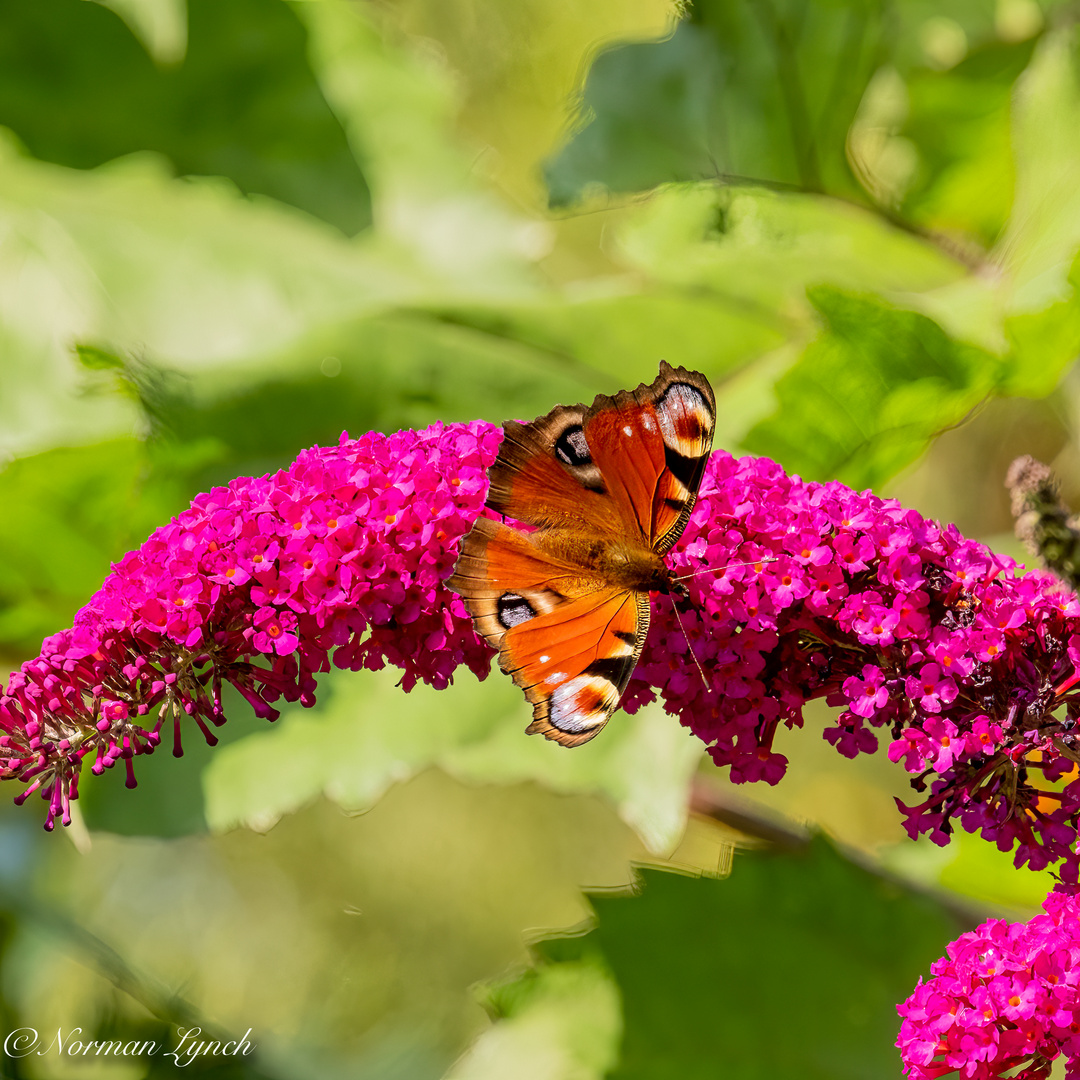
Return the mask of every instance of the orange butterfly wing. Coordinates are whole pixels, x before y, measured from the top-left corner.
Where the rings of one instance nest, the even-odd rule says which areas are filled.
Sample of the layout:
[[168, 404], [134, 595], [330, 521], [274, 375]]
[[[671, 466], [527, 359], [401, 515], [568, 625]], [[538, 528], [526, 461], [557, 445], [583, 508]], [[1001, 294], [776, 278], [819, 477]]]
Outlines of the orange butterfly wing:
[[654, 383], [610, 397], [599, 396], [590, 408], [560, 406], [531, 424], [506, 422], [504, 443], [489, 475], [491, 484], [487, 505], [494, 511], [538, 527], [531, 533], [481, 518], [466, 538], [450, 585], [462, 595], [479, 631], [500, 654], [500, 665], [524, 691], [535, 710], [529, 730], [573, 747], [593, 737], [615, 710], [640, 654], [649, 626], [648, 590], [655, 582], [627, 580], [622, 568], [627, 554], [666, 572], [656, 556], [670, 550], [688, 521], [711, 446], [715, 414], [714, 394], [703, 375], [663, 365]]
[[466, 539], [451, 584], [461, 595], [473, 615], [477, 630], [500, 654], [499, 665], [522, 689], [534, 709], [528, 733], [539, 733], [573, 747], [593, 737], [614, 711], [632, 673], [647, 634], [650, 614], [648, 594], [609, 587], [598, 574], [541, 549], [534, 536], [482, 517]]
[[495, 463], [489, 469], [490, 486], [486, 506], [499, 513], [534, 526], [579, 528], [584, 520], [594, 529], [618, 534], [622, 529], [617, 509], [607, 496], [599, 469], [591, 462], [583, 431], [586, 410], [583, 405], [560, 406], [530, 424], [508, 421], [504, 424], [504, 440]]
[[632, 674], [647, 635], [650, 614], [648, 593], [610, 590], [593, 593], [557, 607], [549, 616], [522, 623], [509, 636], [500, 657], [500, 667], [512, 676], [534, 708], [534, 718], [526, 732], [541, 733], [565, 746], [575, 746], [592, 738], [615, 711]]
[[583, 433], [594, 461], [626, 526], [635, 529], [650, 548], [664, 554], [674, 545], [688, 521], [712, 446], [715, 423], [715, 401], [710, 383], [698, 373], [661, 365], [661, 376], [652, 384], [611, 397], [599, 396], [584, 417]]

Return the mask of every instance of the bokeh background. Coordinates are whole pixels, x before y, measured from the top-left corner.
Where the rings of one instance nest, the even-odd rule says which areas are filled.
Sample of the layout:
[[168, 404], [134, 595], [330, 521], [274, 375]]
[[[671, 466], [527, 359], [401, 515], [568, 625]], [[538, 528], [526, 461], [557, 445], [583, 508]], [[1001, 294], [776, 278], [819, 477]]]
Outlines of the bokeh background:
[[[37, 653], [42, 637], [68, 625], [120, 555], [213, 484], [282, 467], [307, 445], [440, 420], [523, 418], [654, 377], [659, 358], [705, 371], [718, 391], [719, 446], [772, 457], [801, 475], [871, 487], [1016, 555], [1003, 479], [1011, 458], [1029, 452], [1055, 465], [1067, 497], [1080, 498], [1077, 255], [1080, 238], [1080, 4], [1055, 0], [186, 0], [0, 0], [0, 674]], [[528, 707], [504, 678], [403, 695], [390, 672], [327, 675], [315, 710], [292, 709], [271, 729], [236, 700], [220, 746], [143, 759], [135, 792], [117, 775], [86, 779], [73, 826], [45, 836], [36, 804], [0, 807], [0, 1027], [171, 1042], [179, 1025], [258, 1042], [254, 1058], [196, 1061], [190, 1073], [288, 1080], [555, 1080], [898, 1076], [895, 1005], [955, 933], [989, 911], [1028, 915], [1053, 882], [966, 836], [944, 849], [905, 840], [893, 799], [908, 787], [883, 753], [847, 762], [820, 739], [822, 711], [776, 743], [793, 765], [777, 788], [733, 788], [675, 721], [655, 709], [616, 718], [599, 739], [571, 753], [523, 736]], [[0, 1077], [40, 1080], [173, 1075], [168, 1058], [69, 1059], [52, 1054], [0, 1058]]]

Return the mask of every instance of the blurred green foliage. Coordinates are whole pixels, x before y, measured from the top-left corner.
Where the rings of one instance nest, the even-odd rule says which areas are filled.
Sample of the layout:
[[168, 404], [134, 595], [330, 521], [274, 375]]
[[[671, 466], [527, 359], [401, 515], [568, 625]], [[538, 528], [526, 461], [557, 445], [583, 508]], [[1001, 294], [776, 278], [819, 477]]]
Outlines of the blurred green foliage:
[[[689, 876], [654, 869], [642, 871], [638, 896], [591, 894], [597, 925], [584, 936], [547, 939], [538, 946], [538, 966], [517, 979], [490, 988], [487, 1006], [504, 1023], [523, 1020], [544, 1007], [550, 985], [585, 976], [616, 988], [623, 1008], [621, 1048], [610, 1025], [588, 1032], [594, 1057], [611, 1059], [618, 1047], [618, 1065], [610, 1072], [577, 1073], [623, 1079], [735, 1077], [877, 1078], [894, 1071], [895, 1006], [963, 924], [937, 901], [853, 864], [820, 838], [798, 855], [746, 855], [730, 879]], [[493, 1078], [501, 1074], [485, 1066], [485, 1042], [514, 1037], [512, 1029], [483, 1037], [453, 1080]], [[767, 932], [744, 933], [750, 925], [768, 928]]]
[[[1046, 0], [699, 0], [684, 10], [668, 0], [393, 0], [0, 0], [0, 653], [14, 665], [70, 620], [122, 554], [208, 486], [282, 467], [305, 445], [440, 420], [523, 418], [654, 376], [659, 358], [703, 370], [718, 389], [718, 445], [771, 456], [804, 476], [871, 486], [978, 530], [1008, 529], [997, 459], [1039, 445], [1080, 493], [1075, 377], [1056, 389], [1080, 348], [1080, 55], [1071, 4]], [[40, 836], [35, 804], [0, 814], [0, 1024], [169, 1040], [193, 1021], [235, 1038], [252, 1026], [260, 1053], [227, 1076], [594, 1080], [604, 1076], [894, 1076], [892, 1007], [956, 928], [942, 905], [816, 844], [810, 854], [743, 855], [746, 837], [687, 813], [689, 786], [702, 785], [770, 837], [786, 820], [811, 821], [907, 878], [1013, 912], [1031, 910], [1048, 883], [966, 838], [943, 850], [902, 841], [893, 799], [906, 780], [882, 755], [847, 763], [820, 740], [821, 715], [782, 737], [792, 771], [776, 789], [748, 794], [701, 766], [699, 747], [657, 709], [617, 718], [602, 738], [573, 753], [521, 736], [528, 708], [501, 678], [402, 697], [389, 672], [327, 675], [316, 710], [291, 709], [268, 731], [234, 701], [217, 750], [188, 731], [181, 761], [164, 748], [139, 763], [135, 792], [118, 772], [87, 778], [68, 838]], [[67, 1080], [66, 1062], [48, 1055], [3, 1060], [4, 1076]], [[162, 1060], [93, 1063], [101, 1078], [169, 1074]], [[627, 887], [642, 860], [654, 862], [638, 897], [580, 896], [579, 887]], [[540, 945], [531, 964], [523, 940], [591, 918], [589, 934]], [[511, 969], [486, 997], [490, 1021], [470, 989]]]
[[799, 361], [775, 384], [779, 410], [747, 433], [747, 448], [766, 453], [781, 448], [780, 456], [796, 473], [820, 476], [843, 472], [856, 488], [876, 486], [908, 463], [912, 442], [925, 443], [939, 430], [975, 406], [995, 388], [998, 359], [985, 350], [950, 339], [935, 322], [919, 314], [895, 310], [877, 300], [818, 285], [807, 293], [824, 320], [824, 331], [805, 351]]
[[37, 158], [85, 170], [134, 151], [153, 150], [167, 156], [179, 174], [229, 177], [243, 192], [266, 194], [315, 214], [352, 233], [370, 222], [366, 183], [341, 126], [328, 105], [307, 60], [305, 29], [287, 5], [275, 0], [187, 0], [186, 53], [173, 63], [157, 64], [117, 13], [87, 0], [40, 0], [32, 4], [4, 0], [0, 7], [0, 123], [12, 130]]
[[889, 59], [886, 35], [891, 11], [876, 0], [816, 3], [811, 0], [741, 0], [698, 0], [667, 42], [621, 45], [597, 59], [585, 90], [585, 106], [594, 117], [548, 169], [548, 182], [555, 203], [575, 201], [591, 183], [621, 191], [641, 190], [665, 181], [713, 178], [848, 195], [858, 191], [845, 157], [845, 141], [868, 82], [876, 70]]

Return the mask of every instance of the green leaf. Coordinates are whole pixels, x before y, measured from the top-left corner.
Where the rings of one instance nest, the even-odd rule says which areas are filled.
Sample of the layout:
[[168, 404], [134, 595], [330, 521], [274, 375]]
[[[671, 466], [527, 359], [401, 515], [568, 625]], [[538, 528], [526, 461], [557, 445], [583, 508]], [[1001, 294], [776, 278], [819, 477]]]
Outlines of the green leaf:
[[701, 747], [674, 719], [650, 708], [632, 716], [618, 715], [599, 738], [571, 754], [544, 740], [524, 737], [529, 712], [518, 691], [507, 679], [493, 678], [481, 685], [465, 675], [448, 691], [437, 691], [422, 685], [403, 696], [394, 671], [334, 674], [320, 680], [320, 709], [287, 708], [273, 730], [252, 735], [216, 752], [205, 772], [206, 818], [215, 831], [243, 825], [263, 831], [322, 793], [349, 810], [368, 810], [390, 786], [434, 765], [465, 781], [503, 784], [535, 779], [556, 792], [605, 794], [653, 851], [671, 850], [684, 828], [688, 785], [701, 756]]
[[1011, 212], [1015, 180], [1011, 126], [1011, 109], [1015, 83], [1031, 58], [1035, 42], [1031, 40], [1017, 43], [991, 42], [969, 54], [962, 62], [944, 72], [919, 67], [907, 79], [908, 115], [897, 136], [912, 143], [918, 156], [915, 173], [902, 199], [900, 214], [927, 229], [970, 236], [988, 248], [996, 241]]
[[[71, 624], [75, 610], [97, 589], [108, 572], [110, 563], [141, 542], [150, 531], [184, 508], [190, 498], [176, 460], [151, 484], [144, 444], [132, 438], [73, 448], [60, 448], [13, 461], [0, 474], [0, 503], [4, 508], [4, 526], [0, 534], [0, 643], [7, 647], [36, 652], [43, 637]], [[212, 447], [193, 448], [195, 464], [214, 451]]]
[[[473, 340], [475, 349], [504, 357], [505, 373], [492, 371], [495, 382], [484, 384], [483, 399], [505, 383], [507, 374], [527, 365], [547, 374], [547, 379], [569, 384], [563, 393], [583, 400], [616, 387], [654, 380], [659, 359], [704, 372], [717, 387], [785, 343], [785, 324], [781, 314], [759, 307], [726, 302], [706, 289], [686, 290], [659, 285], [637, 293], [595, 297], [556, 297], [544, 302], [444, 308], [432, 312], [434, 318], [447, 325], [463, 329], [462, 342]], [[489, 411], [485, 400], [478, 412], [494, 420], [528, 413], [534, 400], [536, 415], [547, 411], [555, 401], [569, 402], [570, 397], [507, 397], [503, 413]], [[725, 418], [720, 438], [726, 437], [729, 418]]]
[[116, 13], [86, 0], [0, 0], [0, 122], [13, 130], [36, 157], [84, 170], [139, 150], [154, 150], [166, 156], [180, 174], [229, 177], [243, 192], [270, 195], [354, 233], [370, 221], [368, 190], [342, 129], [324, 99], [306, 58], [306, 33], [283, 0], [188, 0], [188, 40], [186, 56], [175, 64], [159, 68]]
[[413, 312], [402, 312], [325, 326], [274, 355], [220, 368], [188, 381], [147, 364], [128, 361], [124, 372], [131, 388], [163, 432], [163, 438], [152, 444], [155, 472], [175, 469], [174, 455], [187, 446], [215, 446], [218, 451], [187, 473], [191, 495], [239, 476], [260, 475], [285, 467], [306, 447], [336, 442], [343, 429], [356, 437], [370, 430], [391, 431], [405, 427], [422, 428], [437, 421], [503, 420], [507, 415], [545, 412], [554, 401], [588, 399], [609, 385], [595, 371], [571, 365], [552, 366], [545, 357], [493, 335], [484, 335]]
[[[746, 433], [776, 409], [774, 383], [797, 359], [805, 345], [819, 332], [819, 316], [807, 297], [807, 288], [827, 282], [849, 289], [875, 289], [908, 297], [963, 281], [961, 267], [941, 252], [869, 212], [817, 196], [779, 194], [758, 189], [723, 189], [709, 183], [665, 186], [612, 229], [611, 247], [659, 293], [672, 316], [680, 309], [667, 297], [678, 297], [687, 318], [680, 327], [674, 317], [656, 323], [674, 345], [660, 352], [667, 360], [696, 364], [712, 378], [721, 398], [716, 442], [733, 450], [745, 445]], [[644, 297], [627, 298], [621, 325], [634, 328], [638, 342], [652, 342], [654, 332], [638, 323]], [[613, 353], [615, 362], [634, 354], [630, 345]], [[560, 327], [569, 317], [564, 314], [546, 324]], [[584, 311], [599, 314], [601, 305], [594, 301]], [[664, 311], [657, 296], [649, 305]], [[571, 316], [582, 323], [583, 312]]]
[[1017, 869], [1012, 851], [1003, 852], [980, 836], [958, 830], [945, 848], [936, 846], [925, 836], [914, 842], [906, 839], [882, 852], [882, 862], [888, 869], [932, 888], [943, 888], [983, 904], [1005, 909], [1016, 918], [1026, 919], [1039, 910], [1043, 900], [1058, 882], [1050, 870], [1033, 871], [1028, 867]]
[[866, 0], [820, 3], [803, 0], [699, 0], [671, 38], [659, 44], [625, 45], [601, 55], [593, 65], [585, 88], [584, 109], [589, 121], [546, 170], [553, 204], [576, 201], [595, 184], [613, 191], [641, 190], [666, 181], [712, 178], [762, 182], [852, 196], [859, 191], [846, 161], [845, 138], [864, 91], [883, 54], [886, 39], [882, 5]]
[[878, 484], [918, 456], [933, 435], [961, 419], [996, 386], [1002, 362], [993, 354], [950, 338], [939, 325], [923, 315], [897, 309], [876, 298], [851, 294], [823, 286], [807, 293], [824, 320], [823, 332], [804, 352], [799, 361], [776, 385], [778, 411], [749, 431], [744, 443], [748, 450], [775, 458], [788, 470], [815, 480], [839, 478], [857, 489]]
[[615, 192], [642, 191], [673, 180], [695, 180], [715, 175], [718, 167], [711, 150], [712, 100], [720, 80], [720, 58], [709, 34], [690, 23], [682, 23], [667, 42], [626, 44], [600, 54], [591, 67], [584, 94], [583, 125], [569, 144], [544, 168], [552, 206], [569, 205], [600, 189]]
[[107, 371], [122, 372], [126, 366], [123, 359], [104, 349], [90, 344], [78, 343], [74, 346], [74, 351], [80, 363], [90, 371]]
[[[639, 896], [590, 894], [597, 926], [583, 937], [552, 939], [540, 943], [538, 972], [546, 979], [565, 966], [568, 978], [590, 963], [593, 971], [610, 972], [622, 1002], [623, 1038], [619, 1065], [606, 1075], [612, 1080], [696, 1080], [721, 1076], [742, 1080], [782, 1076], [794, 1080], [871, 1080], [899, 1074], [899, 1057], [893, 1046], [899, 1022], [895, 1009], [962, 927], [940, 902], [849, 862], [820, 838], [802, 855], [743, 854], [736, 858], [731, 876], [720, 880], [644, 868]], [[539, 977], [531, 972], [522, 978], [518, 999], [504, 987], [496, 991], [494, 1002], [509, 1001], [506, 1043], [512, 1043], [514, 1024], [527, 1017]], [[476, 1048], [479, 1057], [486, 1041], [497, 1046], [501, 1020]]]
[[444, 1080], [501, 1080], [528, 1075], [529, 1080], [603, 1080], [617, 1061], [617, 1050], [622, 1032], [619, 993], [608, 971], [592, 958], [534, 968], [519, 979], [485, 989], [485, 1002], [500, 1021], [483, 1034], [447, 1074]]

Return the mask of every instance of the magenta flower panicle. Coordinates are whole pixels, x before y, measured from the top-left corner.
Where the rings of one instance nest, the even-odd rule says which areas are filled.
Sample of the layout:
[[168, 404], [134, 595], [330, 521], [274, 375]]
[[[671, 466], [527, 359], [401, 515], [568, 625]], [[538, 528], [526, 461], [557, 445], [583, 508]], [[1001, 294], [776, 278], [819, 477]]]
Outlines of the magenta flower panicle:
[[1067, 1078], [1080, 1079], [1080, 897], [1072, 890], [1051, 892], [1044, 903], [1045, 912], [1022, 924], [993, 918], [949, 945], [946, 956], [931, 965], [932, 978], [920, 984], [898, 1010], [903, 1019], [896, 1045], [900, 1048], [906, 1074], [913, 1080], [931, 1080], [954, 1071], [967, 1080], [993, 1080], [1016, 1068], [1021, 1071], [1009, 1074], [1029, 1080], [1048, 1077], [1054, 1060], [1064, 1054]]
[[486, 470], [496, 455], [501, 431], [480, 422], [340, 440], [339, 446], [305, 451], [288, 470], [260, 479], [240, 479], [210, 492], [115, 565], [103, 587], [77, 615], [74, 627], [45, 640], [39, 657], [22, 665], [0, 697], [0, 778], [27, 782], [18, 803], [37, 790], [48, 803], [46, 829], [59, 817], [66, 825], [84, 763], [95, 775], [123, 760], [129, 786], [135, 786], [133, 758], [153, 751], [171, 723], [174, 754], [181, 755], [181, 722], [189, 717], [213, 745], [212, 727], [223, 723], [221, 688], [228, 682], [246, 698], [258, 716], [274, 720], [278, 699], [314, 704], [317, 676], [331, 666], [376, 669], [388, 663], [401, 667], [405, 690], [420, 680], [445, 688], [460, 663], [483, 677], [489, 669], [490, 651], [475, 637], [462, 602], [442, 584], [453, 571], [457, 543], [481, 511], [487, 488]]
[[[691, 603], [682, 613], [683, 633], [667, 600], [655, 604], [652, 631], [623, 703], [631, 709], [660, 693], [666, 707], [705, 741], [717, 765], [729, 765], [733, 781], [778, 781], [787, 761], [773, 746], [778, 727], [802, 725], [802, 704], [819, 696], [842, 711], [823, 736], [848, 757], [877, 749], [879, 734], [889, 735], [889, 757], [906, 767], [923, 801], [901, 808], [908, 832], [945, 844], [956, 824], [991, 840], [1036, 870], [1054, 864], [1064, 881], [1077, 881], [1076, 835], [1080, 804], [1075, 726], [1080, 710], [1080, 605], [1073, 593], [1045, 571], [1020, 575], [1012, 561], [891, 501], [838, 484], [805, 482], [766, 460], [736, 459], [719, 452], [712, 456], [697, 506], [674, 558], [679, 574], [690, 574]], [[694, 671], [687, 650], [691, 647], [710, 678], [708, 687]]]
[[[1012, 562], [888, 499], [788, 476], [775, 463], [716, 453], [711, 457], [695, 511], [671, 560], [692, 593], [678, 622], [671, 597], [654, 597], [651, 632], [622, 704], [630, 712], [658, 694], [738, 781], [779, 781], [788, 762], [773, 746], [779, 727], [801, 725], [803, 703], [820, 696], [842, 711], [823, 735], [846, 757], [876, 750], [880, 733], [890, 736], [889, 757], [906, 767], [923, 801], [902, 809], [909, 832], [944, 844], [958, 821], [1037, 869], [1054, 863], [1064, 880], [1077, 880], [1075, 842], [1080, 802], [1074, 727], [1080, 711], [1080, 603], [1048, 573], [1017, 574]], [[401, 667], [406, 691], [420, 679], [444, 688], [461, 663], [483, 677], [493, 653], [476, 637], [460, 599], [446, 588], [460, 540], [481, 512], [502, 429], [478, 422], [364, 437], [305, 452], [286, 472], [213, 490], [121, 561], [70, 629], [45, 641], [41, 655], [14, 674], [0, 700], [0, 778], [23, 780], [49, 803], [47, 824], [66, 819], [84, 760], [97, 773], [123, 760], [133, 785], [132, 759], [155, 748], [168, 724], [179, 754], [182, 719], [190, 716], [209, 741], [223, 718], [220, 688], [228, 681], [268, 720], [278, 699], [314, 703], [317, 676], [330, 668]]]

